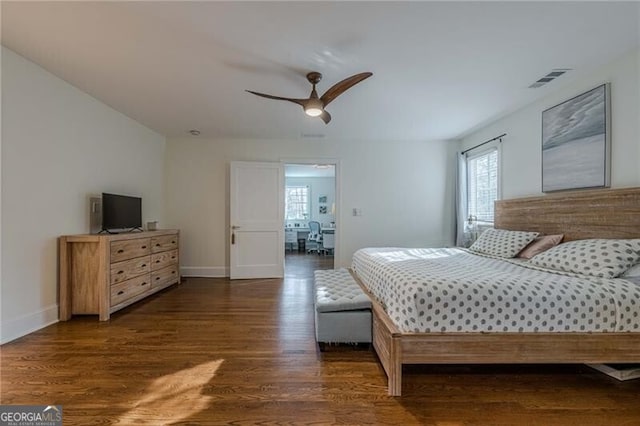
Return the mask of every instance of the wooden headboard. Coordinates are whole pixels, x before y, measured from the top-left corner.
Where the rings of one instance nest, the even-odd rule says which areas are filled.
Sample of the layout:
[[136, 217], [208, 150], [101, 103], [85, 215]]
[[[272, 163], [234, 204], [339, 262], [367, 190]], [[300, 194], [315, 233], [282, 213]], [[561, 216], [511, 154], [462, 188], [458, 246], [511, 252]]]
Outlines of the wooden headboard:
[[564, 241], [592, 238], [640, 238], [640, 188], [626, 188], [622, 189], [605, 189], [565, 192], [536, 197], [496, 201], [494, 227], [500, 229], [534, 231], [546, 234], [565, 234]]

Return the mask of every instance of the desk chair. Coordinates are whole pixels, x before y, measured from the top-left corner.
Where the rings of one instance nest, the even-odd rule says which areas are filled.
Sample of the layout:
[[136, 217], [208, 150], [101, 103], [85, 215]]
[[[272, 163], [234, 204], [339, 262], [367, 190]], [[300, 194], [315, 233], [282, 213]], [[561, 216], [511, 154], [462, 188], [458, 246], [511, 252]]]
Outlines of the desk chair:
[[322, 249], [322, 236], [320, 223], [316, 221], [310, 221], [308, 224], [309, 229], [309, 233], [307, 241], [315, 243], [314, 248], [310, 247], [307, 249], [307, 253], [314, 251], [320, 254]]

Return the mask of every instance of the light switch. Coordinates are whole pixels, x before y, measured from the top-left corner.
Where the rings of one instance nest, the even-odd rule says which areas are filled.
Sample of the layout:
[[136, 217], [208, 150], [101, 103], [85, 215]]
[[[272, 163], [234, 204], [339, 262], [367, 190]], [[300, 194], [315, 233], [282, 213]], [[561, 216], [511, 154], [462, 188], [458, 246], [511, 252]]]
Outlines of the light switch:
[[362, 216], [362, 210], [359, 208], [353, 208], [353, 216]]

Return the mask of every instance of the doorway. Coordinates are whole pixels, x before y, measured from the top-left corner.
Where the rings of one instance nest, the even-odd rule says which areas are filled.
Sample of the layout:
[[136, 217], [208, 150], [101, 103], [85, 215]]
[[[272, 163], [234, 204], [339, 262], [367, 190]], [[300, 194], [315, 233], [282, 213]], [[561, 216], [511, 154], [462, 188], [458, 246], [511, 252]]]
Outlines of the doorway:
[[336, 164], [332, 162], [309, 162], [303, 160], [284, 163], [285, 187], [284, 197], [285, 227], [285, 243], [283, 249], [285, 253], [285, 275], [291, 277], [308, 278], [313, 277], [313, 271], [319, 269], [334, 269], [337, 246], [337, 235], [339, 231], [337, 220], [338, 197], [336, 173]]

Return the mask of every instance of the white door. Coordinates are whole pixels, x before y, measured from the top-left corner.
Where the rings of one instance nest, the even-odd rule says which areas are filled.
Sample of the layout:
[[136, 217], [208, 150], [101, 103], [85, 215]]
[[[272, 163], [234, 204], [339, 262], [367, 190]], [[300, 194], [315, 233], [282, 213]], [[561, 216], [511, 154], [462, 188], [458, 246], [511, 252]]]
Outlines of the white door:
[[282, 163], [240, 162], [232, 162], [230, 169], [230, 223], [231, 227], [230, 250], [230, 279], [257, 278], [276, 278], [284, 276], [284, 172]]

